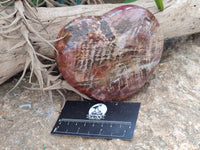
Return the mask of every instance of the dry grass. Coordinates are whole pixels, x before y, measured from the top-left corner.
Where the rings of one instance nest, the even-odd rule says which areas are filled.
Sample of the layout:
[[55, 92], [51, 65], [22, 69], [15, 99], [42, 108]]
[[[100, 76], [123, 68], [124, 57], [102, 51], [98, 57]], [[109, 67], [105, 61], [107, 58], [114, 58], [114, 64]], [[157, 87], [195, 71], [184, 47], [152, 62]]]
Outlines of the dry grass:
[[[65, 81], [61, 80], [61, 75], [51, 75], [55, 67], [56, 67], [55, 60], [39, 53], [37, 51], [34, 47], [32, 42], [30, 38], [30, 34], [38, 39], [35, 41], [38, 41], [46, 43], [53, 48], [54, 52], [56, 50], [53, 43], [57, 40], [50, 41], [44, 38], [44, 36], [39, 33], [30, 22], [34, 22], [39, 25], [45, 30], [44, 26], [37, 17], [35, 13], [37, 7], [31, 7], [32, 2], [29, 0], [28, 1], [24, 0], [23, 1], [17, 0], [9, 0], [0, 2], [0, 11], [2, 12], [0, 16], [0, 35], [7, 38], [17, 39], [21, 38], [21, 42], [19, 42], [10, 49], [5, 51], [7, 53], [11, 52], [15, 52], [15, 50], [21, 48], [21, 53], [26, 53], [26, 57], [23, 59], [26, 59], [23, 72], [20, 78], [16, 84], [9, 92], [16, 88], [22, 80], [28, 68], [30, 68], [31, 71], [29, 79], [29, 83], [36, 84], [32, 82], [32, 78], [34, 74], [36, 77], [38, 82], [36, 88], [32, 88], [30, 89], [35, 90], [48, 91], [51, 99], [52, 95], [52, 90], [56, 90], [64, 97], [60, 89], [65, 89], [73, 91], [80, 95], [82, 97], [89, 99], [88, 97], [82, 94], [72, 87]], [[51, 0], [45, 0], [46, 4], [51, 7], [59, 4], [55, 2], [56, 1]], [[11, 3], [14, 3], [13, 12], [7, 12], [6, 9]], [[102, 0], [97, 1], [94, 3], [102, 3]], [[62, 3], [58, 6], [64, 6]], [[37, 1], [38, 6], [40, 6], [39, 2]], [[90, 4], [91, 1], [86, 1]], [[76, 3], [72, 1], [74, 5]], [[47, 62], [49, 63], [44, 63], [44, 61]]]

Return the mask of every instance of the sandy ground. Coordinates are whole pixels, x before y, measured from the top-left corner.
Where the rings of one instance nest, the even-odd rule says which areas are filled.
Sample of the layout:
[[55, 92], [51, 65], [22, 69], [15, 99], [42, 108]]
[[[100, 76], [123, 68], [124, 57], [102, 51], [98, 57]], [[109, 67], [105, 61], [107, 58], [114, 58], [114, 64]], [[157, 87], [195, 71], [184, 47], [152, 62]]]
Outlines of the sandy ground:
[[[0, 86], [0, 150], [17, 150], [21, 149], [28, 150], [92, 150], [123, 150], [146, 149], [151, 150], [155, 149], [170, 150], [199, 150], [200, 148], [200, 34], [181, 40], [171, 40], [166, 43], [161, 62], [152, 76], [150, 82], [128, 101], [133, 102], [141, 102], [141, 106], [136, 126], [134, 137], [131, 141], [116, 139], [111, 140], [86, 138], [60, 135], [51, 135], [50, 133], [56, 121], [64, 101], [62, 97], [58, 93], [54, 92], [53, 101], [48, 98], [48, 96], [38, 91], [32, 91], [25, 88], [30, 86], [28, 83], [28, 73], [18, 87], [8, 95], [5, 94], [17, 83], [19, 75], [4, 84]], [[67, 100], [80, 100], [80, 97], [74, 93], [64, 91]]]

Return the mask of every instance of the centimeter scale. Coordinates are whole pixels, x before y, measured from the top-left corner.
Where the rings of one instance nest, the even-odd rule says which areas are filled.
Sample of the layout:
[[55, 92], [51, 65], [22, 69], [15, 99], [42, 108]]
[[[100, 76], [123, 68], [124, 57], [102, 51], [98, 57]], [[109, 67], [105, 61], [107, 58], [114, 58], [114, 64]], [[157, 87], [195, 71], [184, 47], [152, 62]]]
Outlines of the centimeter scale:
[[54, 134], [62, 134], [78, 136], [92, 137], [101, 138], [105, 138], [110, 139], [115, 138], [131, 140], [132, 139], [140, 106], [140, 103], [116, 102], [105, 102], [83, 101], [67, 101], [54, 127], [51, 133]]

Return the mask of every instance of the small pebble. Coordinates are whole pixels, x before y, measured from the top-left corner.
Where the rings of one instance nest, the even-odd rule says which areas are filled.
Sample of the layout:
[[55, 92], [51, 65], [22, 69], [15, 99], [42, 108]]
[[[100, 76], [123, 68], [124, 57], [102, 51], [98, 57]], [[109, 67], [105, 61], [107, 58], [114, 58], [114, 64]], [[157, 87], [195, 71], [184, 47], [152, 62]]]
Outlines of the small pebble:
[[14, 96], [18, 96], [20, 94], [18, 93], [13, 93]]
[[22, 108], [27, 107], [31, 108], [31, 104], [23, 104], [18, 107]]
[[15, 114], [11, 114], [12, 117], [17, 116]]

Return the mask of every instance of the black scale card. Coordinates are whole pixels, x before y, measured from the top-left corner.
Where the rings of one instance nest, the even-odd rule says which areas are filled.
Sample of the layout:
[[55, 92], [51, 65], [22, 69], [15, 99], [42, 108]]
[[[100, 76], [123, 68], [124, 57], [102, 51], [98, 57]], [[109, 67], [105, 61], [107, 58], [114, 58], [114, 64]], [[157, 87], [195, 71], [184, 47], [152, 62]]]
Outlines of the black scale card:
[[116, 102], [103, 102], [81, 101], [67, 101], [54, 127], [51, 133], [54, 134], [62, 134], [78, 136], [93, 137], [102, 138], [106, 138], [110, 139], [115, 138], [131, 140], [132, 139], [140, 106], [140, 103]]

